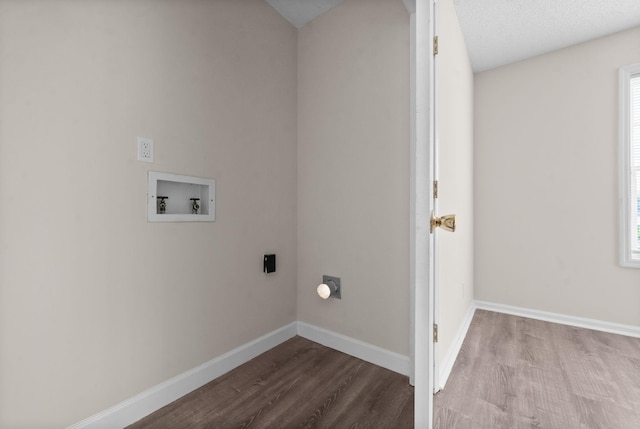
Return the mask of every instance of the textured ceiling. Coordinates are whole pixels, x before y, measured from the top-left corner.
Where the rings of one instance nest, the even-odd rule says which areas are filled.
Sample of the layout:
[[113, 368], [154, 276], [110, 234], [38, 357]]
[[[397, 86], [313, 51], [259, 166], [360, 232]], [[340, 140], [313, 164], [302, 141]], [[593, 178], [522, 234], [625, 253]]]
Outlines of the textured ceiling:
[[[640, 26], [640, 0], [453, 0], [465, 39], [473, 70], [478, 72], [504, 65], [631, 28]], [[345, 0], [265, 0], [298, 29]], [[402, 0], [409, 11], [415, 11], [415, 0]]]
[[458, 16], [474, 71], [479, 72], [528, 58], [631, 28], [640, 26], [640, 0], [453, 0]]

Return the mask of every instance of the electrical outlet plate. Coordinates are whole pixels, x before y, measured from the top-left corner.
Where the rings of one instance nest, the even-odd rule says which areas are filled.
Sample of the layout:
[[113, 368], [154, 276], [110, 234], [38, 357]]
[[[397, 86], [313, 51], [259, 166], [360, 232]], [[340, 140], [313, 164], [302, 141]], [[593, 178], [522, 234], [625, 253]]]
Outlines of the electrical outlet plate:
[[334, 298], [341, 299], [341, 282], [340, 278], [326, 275], [323, 275], [323, 282], [324, 284], [328, 284], [329, 282], [333, 282], [337, 288], [334, 294], [332, 295]]
[[138, 137], [137, 140], [137, 161], [149, 162], [149, 163], [153, 162], [154, 154], [154, 143], [152, 139], [148, 138]]

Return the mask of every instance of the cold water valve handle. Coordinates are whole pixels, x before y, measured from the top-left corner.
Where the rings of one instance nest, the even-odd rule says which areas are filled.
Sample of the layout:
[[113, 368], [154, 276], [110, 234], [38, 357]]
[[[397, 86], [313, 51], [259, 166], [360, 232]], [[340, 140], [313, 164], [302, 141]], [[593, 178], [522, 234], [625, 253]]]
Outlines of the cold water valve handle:
[[192, 202], [192, 214], [198, 214], [198, 210], [200, 209], [200, 205], [199, 204], [200, 198], [190, 198], [190, 199]]
[[166, 212], [166, 206], [167, 204], [165, 200], [169, 198], [166, 196], [157, 196], [158, 201], [159, 199], [158, 206], [158, 213], [163, 214], [167, 213]]

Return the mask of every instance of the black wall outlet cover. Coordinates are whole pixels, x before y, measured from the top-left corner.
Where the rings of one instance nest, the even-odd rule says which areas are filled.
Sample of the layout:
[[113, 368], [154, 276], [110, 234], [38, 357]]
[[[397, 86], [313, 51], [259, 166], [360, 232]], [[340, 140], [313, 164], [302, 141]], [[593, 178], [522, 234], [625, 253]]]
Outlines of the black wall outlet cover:
[[274, 254], [265, 254], [264, 257], [263, 269], [264, 273], [271, 273], [276, 271], [276, 255]]

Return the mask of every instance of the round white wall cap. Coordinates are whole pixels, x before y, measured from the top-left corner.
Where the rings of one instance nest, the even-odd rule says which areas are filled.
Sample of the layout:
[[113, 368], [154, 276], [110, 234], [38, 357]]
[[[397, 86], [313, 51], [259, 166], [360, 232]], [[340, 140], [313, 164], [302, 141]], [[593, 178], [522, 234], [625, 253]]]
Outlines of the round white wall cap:
[[318, 295], [323, 299], [328, 299], [331, 295], [331, 291], [330, 287], [326, 284], [322, 284], [318, 285], [317, 290]]

